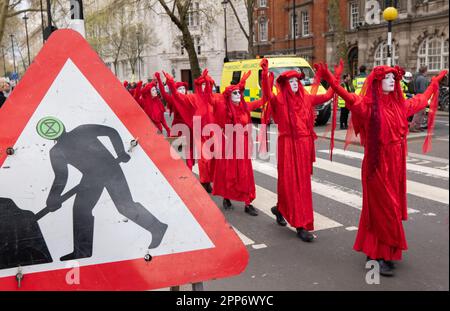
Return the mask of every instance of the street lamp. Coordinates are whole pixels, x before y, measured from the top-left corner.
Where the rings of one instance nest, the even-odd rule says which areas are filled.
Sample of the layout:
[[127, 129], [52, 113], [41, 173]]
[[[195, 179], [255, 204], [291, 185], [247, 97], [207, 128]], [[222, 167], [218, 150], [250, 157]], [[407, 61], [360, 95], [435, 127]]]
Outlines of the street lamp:
[[3, 63], [4, 75], [6, 78], [6, 66], [5, 57], [4, 48], [2, 45], [1, 49], [2, 47], [2, 53]]
[[229, 61], [228, 54], [228, 50], [227, 33], [227, 10], [228, 0], [223, 0], [221, 4], [222, 4], [224, 11], [224, 18], [225, 36], [224, 38], [225, 42], [225, 56], [224, 63], [228, 62]]
[[44, 44], [45, 40], [45, 33], [44, 26], [44, 22], [43, 7], [42, 0], [40, 0], [40, 6], [41, 20], [41, 24], [43, 44]]
[[23, 19], [25, 23], [26, 40], [27, 48], [28, 65], [29, 67], [31, 63], [30, 58], [29, 40], [28, 32], [27, 21], [29, 18], [26, 14], [25, 12], [23, 18]]
[[[14, 78], [16, 77], [17, 73], [16, 65], [15, 60], [14, 42], [14, 38], [13, 40], [14, 35], [12, 34], [10, 34], [11, 41], [11, 45], [13, 60], [13, 66], [14, 74]], [[15, 80], [17, 79], [13, 79]]]
[[137, 40], [137, 58], [138, 72], [139, 82], [141, 79], [141, 72], [140, 53], [140, 32], [136, 32]]
[[394, 7], [390, 6], [392, 5], [392, 0], [386, 0], [386, 8], [383, 12], [383, 17], [388, 23], [388, 29], [387, 50], [387, 63], [388, 67], [393, 65], [392, 56], [392, 22], [397, 19], [398, 15], [398, 12], [396, 8], [397, 4], [397, 0], [394, 1]]

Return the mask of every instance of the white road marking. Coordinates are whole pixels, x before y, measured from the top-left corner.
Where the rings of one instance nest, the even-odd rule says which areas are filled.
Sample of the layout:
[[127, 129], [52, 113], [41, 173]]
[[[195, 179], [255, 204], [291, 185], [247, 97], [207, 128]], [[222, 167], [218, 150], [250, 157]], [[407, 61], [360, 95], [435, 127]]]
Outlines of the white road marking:
[[256, 244], [251, 246], [253, 247], [251, 248], [256, 249], [260, 249], [267, 248], [267, 245], [265, 244]]
[[[421, 161], [423, 162], [413, 164], [407, 163], [407, 170], [413, 172], [428, 176], [440, 178], [449, 179], [449, 173], [450, 172], [430, 167], [422, 166], [418, 164], [428, 164], [432, 162], [426, 161]], [[354, 158], [362, 160], [364, 156], [364, 154], [358, 152], [348, 151], [341, 149], [334, 149], [333, 154], [339, 155], [343, 156], [347, 158]], [[329, 154], [329, 150], [319, 150], [319, 152]]]
[[428, 160], [434, 162], [440, 163], [449, 164], [449, 159], [430, 156], [429, 155], [419, 154], [409, 152], [408, 155], [409, 156], [413, 158], [421, 159], [424, 160]]
[[[256, 198], [253, 203], [256, 208], [264, 213], [275, 220], [277, 218], [271, 213], [271, 208], [277, 204], [277, 194], [266, 189], [262, 187], [256, 186]], [[343, 225], [329, 218], [318, 213], [314, 212], [314, 223], [315, 231], [319, 231], [343, 226]], [[296, 229], [289, 226], [292, 231], [296, 231]]]
[[352, 226], [345, 228], [347, 231], [357, 231], [358, 229], [358, 227]]
[[[449, 205], [449, 190], [407, 180], [407, 193], [412, 195], [431, 200], [445, 204]], [[335, 162], [331, 162], [317, 157], [314, 167], [331, 172], [337, 174], [353, 178], [361, 181], [361, 171], [359, 168]]]
[[[362, 194], [358, 191], [328, 182], [318, 180], [314, 178], [312, 180], [312, 191], [316, 194], [330, 199], [338, 202], [342, 204], [350, 206], [359, 210], [363, 209], [362, 208]], [[253, 161], [253, 168], [257, 171], [261, 173], [272, 177], [276, 179], [278, 175], [277, 168], [270, 164], [259, 161]], [[419, 213], [419, 211], [414, 209], [409, 208], [408, 211], [409, 214]]]
[[234, 226], [233, 228], [234, 230], [244, 244], [244, 245], [248, 246], [246, 245], [253, 245], [255, 242], [251, 239], [242, 233], [237, 229]]

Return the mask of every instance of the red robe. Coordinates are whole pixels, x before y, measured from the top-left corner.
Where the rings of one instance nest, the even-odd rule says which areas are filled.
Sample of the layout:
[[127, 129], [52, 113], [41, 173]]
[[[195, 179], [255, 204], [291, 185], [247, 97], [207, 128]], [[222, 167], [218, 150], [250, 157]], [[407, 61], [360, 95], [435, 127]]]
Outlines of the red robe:
[[[355, 251], [363, 252], [372, 259], [397, 260], [402, 259], [402, 251], [408, 248], [402, 221], [407, 220], [407, 194], [406, 159], [407, 153], [408, 117], [425, 108], [430, 98], [434, 94], [429, 121], [429, 133], [424, 145], [424, 151], [431, 143], [430, 137], [434, 124], [434, 112], [437, 107], [437, 99], [438, 81], [432, 82], [424, 94], [416, 95], [413, 99], [405, 100], [400, 84], [404, 71], [399, 67], [378, 66], [374, 68], [372, 72], [367, 78], [360, 95], [349, 93], [341, 87], [337, 81], [329, 81], [331, 86], [346, 101], [346, 106], [352, 113], [351, 125], [347, 134], [348, 140], [353, 132], [360, 135], [361, 144], [364, 148], [364, 155], [362, 167], [363, 208], [361, 214], [358, 232], [354, 246]], [[382, 81], [389, 72], [395, 76], [395, 84], [394, 91], [384, 94], [382, 90]]]
[[[225, 124], [239, 124], [243, 126], [250, 125], [249, 132], [244, 132], [243, 145], [234, 131], [232, 139], [233, 149], [233, 154], [227, 157], [225, 155], [226, 142], [223, 134], [222, 147], [222, 157], [219, 159], [215, 159], [215, 165], [213, 194], [221, 196], [224, 198], [244, 202], [247, 206], [255, 199], [256, 195], [255, 183], [251, 158], [252, 154], [252, 132], [250, 111], [254, 110], [262, 106], [263, 102], [262, 100], [255, 101], [250, 103], [246, 102], [242, 102], [239, 106], [234, 105], [228, 98], [222, 98], [222, 100], [217, 102], [214, 107], [214, 115], [216, 123], [225, 131]], [[237, 158], [237, 144], [240, 148], [244, 148], [243, 153], [244, 157], [240, 159]]]
[[314, 131], [315, 117], [315, 106], [322, 104], [332, 98], [334, 92], [330, 89], [325, 95], [311, 95], [307, 93], [299, 81], [299, 90], [295, 95], [291, 89], [288, 81], [291, 75], [297, 77], [298, 73], [294, 72], [286, 72], [277, 79], [279, 92], [277, 96], [272, 94], [272, 87], [269, 83], [267, 75], [263, 74], [263, 87], [264, 97], [268, 99], [273, 118], [278, 127], [278, 184], [277, 188], [278, 194], [278, 210], [292, 227], [314, 230], [314, 218], [312, 200], [311, 177], [315, 160], [315, 141], [317, 137]]
[[408, 118], [427, 106], [428, 100], [422, 93], [409, 100], [397, 99], [392, 95], [381, 95], [379, 101], [380, 119], [380, 149], [377, 169], [372, 178], [368, 178], [367, 143], [367, 137], [372, 106], [365, 97], [354, 95], [352, 100], [346, 102], [346, 106], [352, 113], [352, 120], [358, 124], [362, 141], [365, 148], [365, 155], [362, 166], [363, 208], [361, 214], [358, 232], [354, 246], [354, 250], [363, 252], [372, 259], [401, 260], [402, 256], [402, 250], [407, 250], [407, 243], [402, 222], [407, 220], [407, 188], [406, 162], [407, 152]]
[[141, 106], [157, 128], [161, 133], [164, 126], [169, 136], [170, 134], [170, 130], [166, 122], [164, 114], [165, 112], [165, 108], [159, 97], [153, 97], [151, 93], [151, 89], [157, 85], [154, 83], [149, 83], [142, 89], [141, 96], [142, 96], [140, 102]]

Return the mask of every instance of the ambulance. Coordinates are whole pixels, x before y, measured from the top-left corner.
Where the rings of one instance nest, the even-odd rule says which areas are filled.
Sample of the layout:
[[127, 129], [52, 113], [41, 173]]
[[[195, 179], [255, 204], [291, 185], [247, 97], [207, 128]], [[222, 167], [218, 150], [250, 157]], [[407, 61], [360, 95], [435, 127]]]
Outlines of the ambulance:
[[[237, 84], [245, 73], [249, 70], [253, 72], [247, 81], [244, 94], [245, 98], [248, 102], [260, 99], [262, 95], [261, 84], [261, 70], [260, 65], [261, 59], [252, 59], [246, 60], [229, 62], [224, 64], [220, 88], [222, 93], [229, 85]], [[281, 73], [291, 70], [296, 70], [305, 74], [305, 78], [301, 81], [307, 91], [311, 91], [314, 75], [314, 71], [306, 60], [299, 57], [267, 57], [269, 64], [269, 71], [273, 72], [276, 80]], [[323, 125], [327, 123], [331, 115], [332, 100], [316, 107], [316, 125]], [[260, 120], [262, 109], [251, 112], [251, 116]], [[325, 88], [321, 85], [318, 90], [318, 94], [322, 94], [326, 93]]]

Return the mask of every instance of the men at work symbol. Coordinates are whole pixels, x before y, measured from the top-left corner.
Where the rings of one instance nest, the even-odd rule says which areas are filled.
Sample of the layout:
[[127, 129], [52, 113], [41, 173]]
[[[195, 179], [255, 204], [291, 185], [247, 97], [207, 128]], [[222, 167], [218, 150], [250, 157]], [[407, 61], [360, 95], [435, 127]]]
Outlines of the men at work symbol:
[[[38, 124], [37, 129], [40, 136], [46, 139], [53, 140], [57, 143], [50, 149], [50, 160], [55, 176], [46, 204], [49, 210], [53, 212], [61, 208], [64, 201], [62, 195], [68, 180], [68, 164], [74, 167], [83, 175], [79, 185], [75, 187], [75, 199], [73, 207], [73, 230], [74, 248], [73, 252], [60, 258], [61, 261], [71, 260], [91, 257], [93, 250], [94, 226], [95, 219], [92, 212], [100, 198], [104, 189], [106, 189], [119, 213], [151, 233], [152, 239], [148, 248], [152, 249], [159, 246], [166, 232], [168, 225], [161, 222], [140, 203], [134, 202], [125, 176], [119, 163], [126, 163], [130, 160], [130, 156], [125, 150], [119, 133], [113, 128], [101, 125], [88, 124], [79, 126], [71, 131], [67, 132], [62, 122], [52, 117], [43, 118]], [[118, 158], [111, 154], [98, 138], [103, 136], [110, 139]]]

